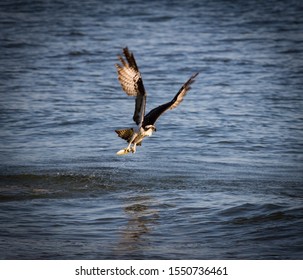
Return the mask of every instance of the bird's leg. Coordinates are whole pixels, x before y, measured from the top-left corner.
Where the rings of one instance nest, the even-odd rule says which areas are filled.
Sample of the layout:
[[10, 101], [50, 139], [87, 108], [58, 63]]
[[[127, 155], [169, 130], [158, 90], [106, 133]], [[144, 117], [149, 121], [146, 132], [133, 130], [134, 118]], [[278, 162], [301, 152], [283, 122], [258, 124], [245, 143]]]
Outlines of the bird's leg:
[[[138, 133], [135, 132], [132, 136], [131, 140], [130, 140], [128, 145], [126, 149], [125, 147], [125, 152], [129, 153], [131, 150], [134, 154], [136, 151], [136, 144], [133, 143], [138, 134]], [[133, 146], [131, 149], [131, 145], [133, 144]]]
[[130, 139], [129, 144], [127, 148], [125, 149], [130, 150], [131, 149], [131, 145], [133, 145], [131, 144], [136, 145], [133, 143], [138, 134], [138, 133], [135, 132], [132, 136], [131, 141]]
[[[128, 154], [131, 150], [134, 154], [136, 151], [136, 144], [133, 143], [138, 134], [138, 133], [135, 132], [132, 136], [131, 140], [129, 142], [128, 146], [125, 148], [117, 152], [117, 155], [123, 155]], [[133, 147], [130, 146], [133, 145]]]
[[138, 144], [134, 143], [132, 149], [131, 147], [131, 152], [134, 153], [136, 153], [136, 145]]
[[130, 152], [131, 148], [131, 141], [128, 146], [126, 146], [128, 147], [124, 149], [128, 152]]

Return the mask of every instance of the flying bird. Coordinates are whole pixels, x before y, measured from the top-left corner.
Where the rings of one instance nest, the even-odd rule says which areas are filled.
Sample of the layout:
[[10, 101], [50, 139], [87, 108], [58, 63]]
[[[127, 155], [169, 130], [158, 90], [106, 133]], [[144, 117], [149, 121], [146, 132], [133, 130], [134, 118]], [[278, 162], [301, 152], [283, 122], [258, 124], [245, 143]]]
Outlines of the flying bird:
[[172, 100], [153, 109], [149, 113], [145, 115], [146, 103], [146, 98], [147, 94], [144, 87], [142, 77], [134, 57], [133, 53], [131, 53], [127, 47], [123, 49], [124, 57], [118, 56], [121, 64], [116, 64], [118, 79], [125, 93], [130, 96], [135, 96], [135, 107], [133, 119], [137, 126], [134, 128], [128, 128], [116, 130], [117, 135], [128, 142], [128, 146], [125, 148], [117, 152], [118, 155], [128, 154], [129, 152], [136, 153], [136, 147], [141, 145], [144, 138], [151, 135], [156, 129], [155, 124], [158, 118], [165, 112], [170, 109], [170, 110], [175, 108], [182, 102], [184, 97], [191, 88], [191, 85], [198, 74], [198, 73], [193, 74], [182, 86], [178, 92]]

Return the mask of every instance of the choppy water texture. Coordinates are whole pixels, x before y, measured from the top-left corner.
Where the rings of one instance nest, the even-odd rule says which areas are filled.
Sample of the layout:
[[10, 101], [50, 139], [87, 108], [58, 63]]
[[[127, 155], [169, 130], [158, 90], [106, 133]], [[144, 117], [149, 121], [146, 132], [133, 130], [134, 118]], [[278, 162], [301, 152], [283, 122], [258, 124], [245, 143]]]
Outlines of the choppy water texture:
[[[17, 1], [3, 0], [0, 5], [0, 158], [0, 259], [276, 259], [303, 259], [303, 144], [302, 115], [303, 61], [303, 1], [106, 1]], [[131, 125], [134, 101], [123, 93], [117, 80], [115, 66], [117, 55], [126, 45], [134, 52], [148, 92], [147, 110], [170, 100], [192, 73], [200, 71], [196, 82], [180, 107], [162, 116], [157, 124], [157, 132], [138, 148], [137, 154], [119, 157], [115, 153], [126, 145], [115, 134], [113, 130]]]

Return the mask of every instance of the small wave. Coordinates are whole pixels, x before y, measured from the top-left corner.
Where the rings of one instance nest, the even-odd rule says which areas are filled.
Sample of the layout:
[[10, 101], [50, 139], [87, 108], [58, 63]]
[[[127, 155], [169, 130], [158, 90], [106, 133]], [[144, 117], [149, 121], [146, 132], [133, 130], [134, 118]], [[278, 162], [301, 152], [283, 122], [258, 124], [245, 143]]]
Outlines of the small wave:
[[72, 30], [69, 34], [69, 36], [84, 36], [84, 33], [80, 32], [81, 31]]
[[291, 209], [288, 205], [284, 205], [268, 203], [263, 205], [248, 203], [243, 204], [220, 211], [220, 215], [224, 216], [225, 218], [228, 217], [228, 223], [237, 224], [248, 225], [256, 223], [273, 222], [273, 221], [284, 220], [289, 221], [293, 219], [297, 219], [297, 213], [300, 213], [301, 209]]
[[90, 55], [90, 52], [86, 50], [74, 50], [72, 51], [71, 51], [67, 54], [70, 56], [79, 56], [86, 55]]
[[173, 18], [172, 16], [168, 16], [162, 15], [164, 16], [159, 16], [147, 17], [147, 22], [155, 22], [159, 23], [162, 22], [166, 22], [172, 20]]
[[21, 42], [15, 41], [17, 42], [8, 42], [3, 44], [3, 47], [6, 48], [16, 48], [33, 47], [37, 47], [41, 45], [30, 43], [25, 42], [19, 41]]
[[279, 52], [282, 54], [295, 54], [302, 53], [303, 51], [302, 49], [288, 48], [290, 49], [287, 49]]
[[94, 123], [94, 121], [85, 119], [79, 119], [77, 120], [69, 120], [61, 121], [59, 124], [59, 126], [63, 126], [78, 125], [89, 125]]
[[76, 196], [82, 194], [90, 196], [95, 194], [94, 193], [110, 189], [109, 179], [105, 179], [101, 176], [97, 177], [93, 175], [86, 175], [64, 174], [56, 173], [58, 174], [48, 174], [44, 175], [26, 174], [14, 175], [0, 176], [1, 185], [0, 186], [0, 201], [19, 200], [42, 198], [60, 198]]
[[276, 212], [268, 214], [258, 215], [250, 217], [239, 217], [232, 220], [232, 223], [235, 224], [247, 224], [260, 223], [273, 221], [280, 220], [289, 219], [289, 216], [282, 212], [278, 211], [279, 212]]

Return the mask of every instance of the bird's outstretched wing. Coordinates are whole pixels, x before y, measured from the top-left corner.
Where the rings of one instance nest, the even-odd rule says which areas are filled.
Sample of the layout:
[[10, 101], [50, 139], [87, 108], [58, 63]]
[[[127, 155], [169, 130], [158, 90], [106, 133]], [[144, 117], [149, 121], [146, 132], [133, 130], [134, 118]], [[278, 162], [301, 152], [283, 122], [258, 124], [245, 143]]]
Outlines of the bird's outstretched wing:
[[199, 73], [196, 73], [191, 76], [187, 82], [185, 82], [173, 99], [169, 102], [159, 106], [150, 111], [145, 117], [144, 119], [143, 126], [149, 125], [153, 125], [160, 116], [162, 114], [167, 110], [176, 108], [183, 100], [184, 97], [191, 88], [192, 87], [190, 87], [196, 77]]
[[144, 118], [146, 103], [146, 92], [143, 83], [142, 78], [134, 57], [127, 47], [123, 49], [123, 53], [125, 57], [125, 60], [122, 56], [118, 56], [118, 57], [122, 65], [116, 64], [118, 75], [118, 79], [122, 87], [126, 94], [132, 96], [136, 96], [136, 101], [134, 114], [133, 119], [136, 124], [141, 126]]

